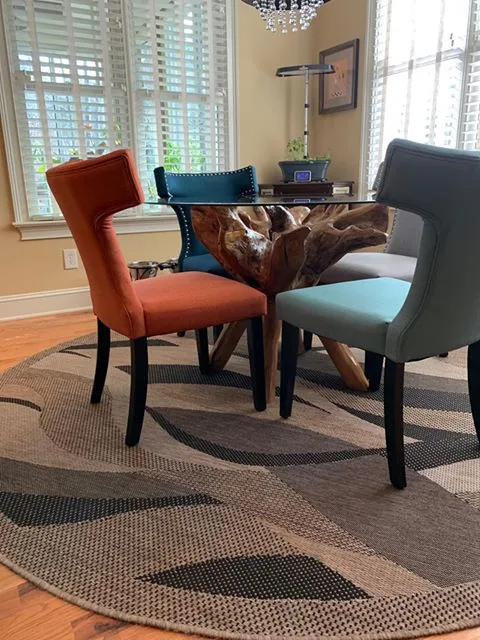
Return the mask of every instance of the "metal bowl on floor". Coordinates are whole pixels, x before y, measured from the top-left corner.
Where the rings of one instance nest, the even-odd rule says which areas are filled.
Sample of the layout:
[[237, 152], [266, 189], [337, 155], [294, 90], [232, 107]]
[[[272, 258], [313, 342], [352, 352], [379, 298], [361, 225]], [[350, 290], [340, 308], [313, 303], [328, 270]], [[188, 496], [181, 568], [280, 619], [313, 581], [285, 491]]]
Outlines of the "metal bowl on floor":
[[156, 261], [136, 261], [128, 263], [128, 266], [132, 280], [138, 280], [155, 277], [157, 275], [160, 263]]

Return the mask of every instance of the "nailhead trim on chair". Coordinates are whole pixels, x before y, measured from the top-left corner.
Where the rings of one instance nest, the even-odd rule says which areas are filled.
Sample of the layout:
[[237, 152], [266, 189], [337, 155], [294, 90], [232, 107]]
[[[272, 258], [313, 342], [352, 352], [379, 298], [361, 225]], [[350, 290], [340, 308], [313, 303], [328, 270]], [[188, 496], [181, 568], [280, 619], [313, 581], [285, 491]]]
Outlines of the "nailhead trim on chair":
[[[241, 193], [241, 197], [251, 195], [255, 195], [256, 191], [253, 176], [253, 166], [251, 165], [237, 170], [218, 172], [196, 173], [178, 173], [168, 172], [170, 176], [194, 177], [198, 176], [207, 177], [222, 175], [229, 175], [249, 172], [251, 187], [251, 191], [249, 188]], [[191, 248], [191, 237], [189, 233], [187, 217], [183, 206], [177, 205], [183, 218], [186, 232], [186, 248], [184, 256], [184, 259], [189, 256], [189, 252]], [[165, 172], [165, 182], [168, 193], [169, 191], [167, 172]]]
[[[207, 177], [222, 175], [229, 175], [241, 173], [249, 171], [251, 174], [252, 165], [239, 169], [230, 171], [218, 172], [193, 173], [188, 173], [180, 172], [182, 173], [167, 172], [171, 176], [181, 176], [194, 177], [198, 176]], [[168, 186], [166, 172], [165, 176], [165, 180]], [[253, 184], [253, 177], [252, 179], [252, 186]]]
[[179, 209], [183, 218], [185, 227], [186, 235], [186, 251], [185, 249], [184, 259], [189, 256], [189, 252], [191, 247], [191, 237], [189, 233], [188, 223], [185, 211], [183, 206], [179, 206]]

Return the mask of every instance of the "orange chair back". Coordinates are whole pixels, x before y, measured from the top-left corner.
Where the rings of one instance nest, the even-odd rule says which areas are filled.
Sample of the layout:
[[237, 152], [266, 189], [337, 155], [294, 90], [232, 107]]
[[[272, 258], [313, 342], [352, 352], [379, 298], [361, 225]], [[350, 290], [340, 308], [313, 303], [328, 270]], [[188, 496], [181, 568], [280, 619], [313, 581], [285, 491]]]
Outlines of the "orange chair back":
[[142, 337], [146, 333], [143, 309], [133, 287], [126, 262], [113, 227], [112, 217], [116, 213], [140, 204], [145, 200], [130, 150], [118, 150], [95, 159], [68, 162], [48, 170], [46, 174], [48, 183], [70, 229], [86, 270], [91, 292], [94, 313], [104, 324], [130, 338]]

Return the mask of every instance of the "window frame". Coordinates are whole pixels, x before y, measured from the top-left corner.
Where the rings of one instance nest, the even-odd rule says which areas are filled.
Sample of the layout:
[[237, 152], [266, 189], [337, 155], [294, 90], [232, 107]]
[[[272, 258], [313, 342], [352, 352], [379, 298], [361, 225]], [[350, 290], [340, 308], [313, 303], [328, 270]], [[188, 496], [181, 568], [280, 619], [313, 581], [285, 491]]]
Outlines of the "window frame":
[[[369, 155], [371, 128], [373, 84], [375, 80], [375, 56], [376, 34], [376, 20], [377, 0], [368, 0], [366, 32], [365, 77], [362, 122], [359, 179], [359, 184], [363, 190], [368, 191], [372, 186], [369, 182]], [[467, 28], [467, 36], [460, 102], [456, 149], [462, 149], [462, 134], [466, 120], [467, 91], [470, 62], [470, 58], [473, 52], [479, 49], [474, 47], [477, 42], [475, 38], [475, 27], [473, 17], [479, 0], [470, 0], [469, 17]]]
[[[14, 218], [12, 225], [21, 233], [21, 240], [31, 240], [72, 237], [65, 219], [56, 217], [33, 220], [29, 218], [24, 178], [16, 122], [13, 87], [11, 81], [5, 30], [6, 26], [2, 7], [0, 2], [0, 88], [0, 121], [3, 132], [6, 159], [12, 198]], [[228, 75], [228, 103], [229, 169], [237, 168], [238, 160], [238, 120], [237, 116], [238, 106], [238, 76], [236, 37], [236, 9], [235, 0], [226, 0]], [[118, 234], [131, 234], [179, 230], [176, 216], [169, 207], [161, 206], [157, 208], [150, 206], [148, 214], [140, 207], [125, 214], [114, 217], [114, 226]], [[128, 0], [122, 0], [123, 15], [128, 15]], [[130, 105], [134, 103], [133, 90], [129, 96]], [[133, 128], [132, 132], [133, 144], [137, 134]], [[125, 48], [129, 56], [129, 43]]]

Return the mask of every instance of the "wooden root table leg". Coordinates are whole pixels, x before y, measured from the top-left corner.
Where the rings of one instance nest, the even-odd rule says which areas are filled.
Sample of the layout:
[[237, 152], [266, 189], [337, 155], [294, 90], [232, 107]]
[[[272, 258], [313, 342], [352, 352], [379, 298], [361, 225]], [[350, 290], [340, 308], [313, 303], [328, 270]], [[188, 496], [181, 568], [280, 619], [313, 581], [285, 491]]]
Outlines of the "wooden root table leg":
[[280, 338], [281, 326], [281, 322], [276, 318], [275, 302], [269, 301], [268, 303], [267, 314], [264, 319], [264, 344], [265, 366], [266, 391], [267, 403], [273, 402], [275, 397], [278, 361], [278, 347]]
[[[281, 324], [276, 317], [274, 302], [269, 302], [267, 314], [264, 319], [264, 343], [266, 384], [267, 402], [272, 402], [275, 398], [278, 358], [278, 348], [280, 336]], [[246, 329], [247, 323], [245, 320], [228, 324], [223, 330], [219, 338], [215, 343], [210, 356], [210, 373], [216, 373], [222, 370], [226, 365]]]
[[225, 326], [220, 336], [215, 343], [210, 356], [210, 373], [216, 373], [220, 371], [225, 367], [229, 360], [238, 343], [246, 329], [247, 325], [247, 321], [238, 321]]
[[[269, 301], [267, 314], [264, 319], [264, 342], [267, 403], [274, 402], [277, 381], [278, 353], [281, 329], [281, 323], [276, 316], [274, 303]], [[368, 391], [369, 383], [361, 367], [347, 346], [322, 337], [322, 342], [348, 388], [358, 391]], [[246, 329], [246, 320], [227, 325], [213, 347], [210, 360], [210, 373], [220, 372], [226, 365]]]
[[352, 390], [361, 391], [368, 391], [369, 387], [369, 383], [360, 365], [354, 357], [349, 348], [344, 344], [339, 343], [332, 340], [321, 337], [321, 340], [328, 354], [332, 360], [348, 388]]

